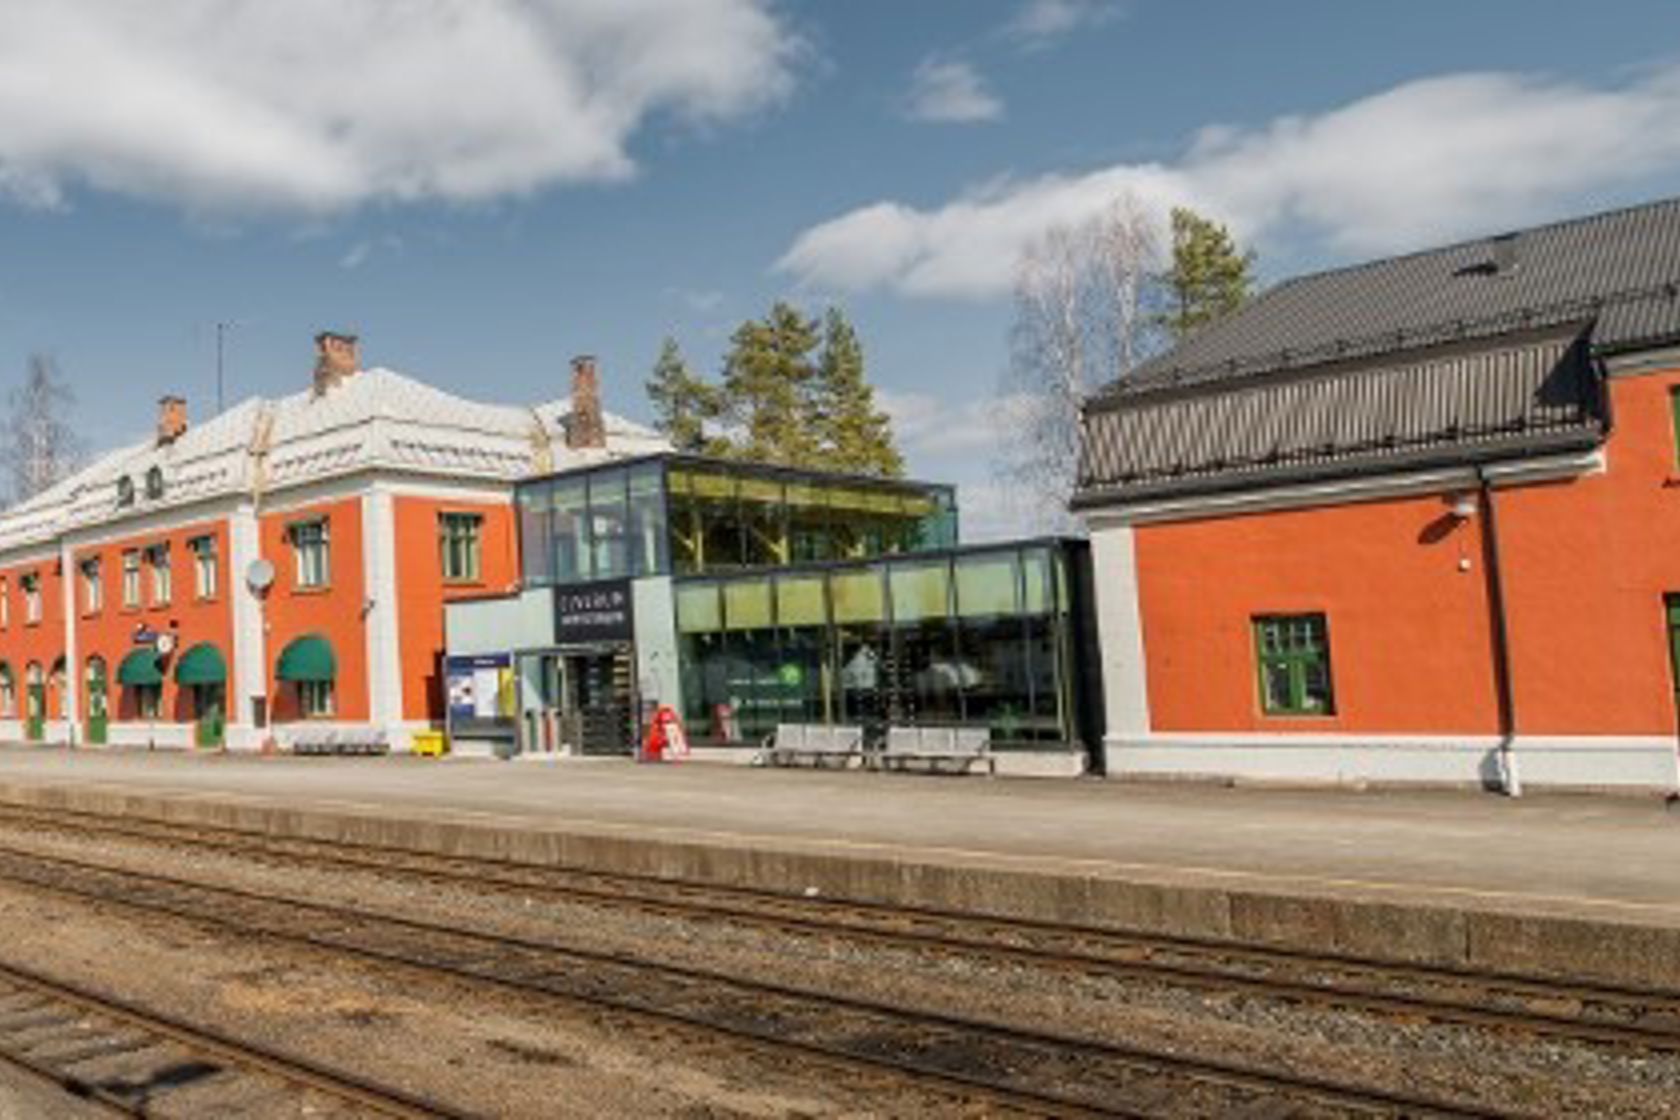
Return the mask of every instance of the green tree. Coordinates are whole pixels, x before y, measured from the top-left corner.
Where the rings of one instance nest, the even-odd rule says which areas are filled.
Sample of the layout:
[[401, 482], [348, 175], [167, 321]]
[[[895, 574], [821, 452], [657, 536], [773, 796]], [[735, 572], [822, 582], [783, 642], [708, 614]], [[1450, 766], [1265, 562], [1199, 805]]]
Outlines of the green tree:
[[1179, 340], [1206, 323], [1239, 307], [1252, 293], [1254, 253], [1239, 250], [1225, 225], [1204, 217], [1187, 208], [1175, 207], [1171, 213], [1172, 261], [1162, 278], [1168, 305], [1160, 321]]
[[821, 450], [812, 420], [816, 368], [811, 357], [819, 341], [818, 324], [787, 303], [779, 300], [763, 320], [750, 320], [740, 325], [731, 337], [731, 346], [725, 357], [722, 380], [722, 412], [737, 433], [728, 452], [742, 459], [798, 466], [816, 465]]
[[706, 434], [706, 423], [717, 418], [721, 410], [720, 394], [717, 387], [692, 373], [675, 339], [665, 337], [646, 387], [655, 415], [655, 428], [665, 435], [677, 451], [694, 453], [719, 451], [726, 442]]
[[823, 348], [816, 373], [812, 421], [818, 439], [821, 465], [840, 470], [892, 477], [902, 476], [904, 460], [894, 445], [890, 418], [876, 406], [874, 390], [865, 378], [863, 349], [854, 329], [841, 309], [831, 307], [825, 316]]

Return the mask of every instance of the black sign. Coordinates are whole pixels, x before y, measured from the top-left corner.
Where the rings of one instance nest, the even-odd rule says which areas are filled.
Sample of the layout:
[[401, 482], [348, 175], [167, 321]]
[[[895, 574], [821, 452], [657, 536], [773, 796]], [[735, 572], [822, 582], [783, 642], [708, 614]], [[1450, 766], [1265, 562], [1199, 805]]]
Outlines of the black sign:
[[633, 640], [632, 594], [630, 581], [625, 579], [554, 588], [555, 642], [559, 644], [629, 641]]

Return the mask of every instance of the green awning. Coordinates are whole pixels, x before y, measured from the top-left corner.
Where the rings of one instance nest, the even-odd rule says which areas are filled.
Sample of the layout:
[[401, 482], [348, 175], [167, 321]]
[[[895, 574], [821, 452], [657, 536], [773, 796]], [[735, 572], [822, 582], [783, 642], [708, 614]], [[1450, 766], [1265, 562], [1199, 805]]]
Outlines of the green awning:
[[117, 675], [118, 683], [123, 686], [137, 686], [160, 685], [164, 678], [155, 652], [150, 649], [136, 649], [127, 655], [120, 664]]
[[200, 643], [190, 648], [180, 657], [175, 669], [175, 680], [183, 685], [199, 685], [225, 683], [227, 676], [225, 661], [217, 648], [211, 643]]
[[279, 680], [296, 682], [303, 681], [331, 681], [335, 679], [336, 663], [331, 647], [323, 637], [313, 635], [298, 638], [285, 647], [279, 658], [276, 675]]

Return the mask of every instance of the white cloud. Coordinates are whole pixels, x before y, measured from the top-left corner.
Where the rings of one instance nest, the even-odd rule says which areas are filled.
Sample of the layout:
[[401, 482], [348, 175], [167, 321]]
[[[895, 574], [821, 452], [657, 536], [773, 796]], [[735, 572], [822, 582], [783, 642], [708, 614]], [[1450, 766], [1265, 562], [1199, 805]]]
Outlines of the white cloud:
[[800, 43], [764, 0], [436, 0], [423, 4], [393, 4], [379, 0], [155, 0], [8, 0], [0, 42], [0, 192], [31, 205], [56, 205], [77, 185], [168, 201], [193, 210], [327, 212], [375, 200], [481, 200], [564, 182], [618, 179], [635, 171], [628, 142], [653, 117], [703, 124], [732, 120], [774, 103], [789, 91]]
[[725, 293], [718, 290], [706, 289], [668, 288], [665, 293], [670, 297], [677, 300], [693, 312], [705, 314], [717, 310], [725, 300]]
[[1026, 0], [1016, 14], [1004, 27], [1005, 34], [1026, 47], [1033, 48], [1045, 46], [1079, 29], [1108, 22], [1121, 15], [1121, 6], [1113, 0]]
[[978, 123], [998, 120], [1003, 114], [1003, 103], [986, 88], [983, 78], [971, 64], [963, 61], [930, 57], [923, 60], [913, 73], [905, 112], [911, 119], [937, 123]]
[[891, 419], [896, 442], [905, 452], [918, 457], [954, 457], [994, 451], [1001, 440], [1013, 437], [1012, 418], [1020, 416], [1026, 406], [1025, 398], [1014, 394], [952, 402], [919, 391], [901, 392], [883, 388], [877, 391], [877, 401]]
[[1670, 65], [1618, 86], [1593, 87], [1507, 73], [1470, 73], [1411, 82], [1317, 115], [1281, 117], [1260, 128], [1205, 128], [1175, 162], [1116, 165], [1082, 173], [996, 180], [927, 210], [888, 200], [865, 205], [802, 232], [776, 265], [807, 283], [852, 290], [883, 288], [914, 296], [992, 298], [1007, 291], [1020, 248], [1054, 223], [1078, 221], [1129, 190], [1150, 208], [1187, 204], [1224, 219], [1251, 242], [1287, 227], [1303, 229], [1339, 254], [1376, 254], [1541, 220], [1577, 205], [1594, 191], [1641, 183], [1680, 170], [1680, 65]]

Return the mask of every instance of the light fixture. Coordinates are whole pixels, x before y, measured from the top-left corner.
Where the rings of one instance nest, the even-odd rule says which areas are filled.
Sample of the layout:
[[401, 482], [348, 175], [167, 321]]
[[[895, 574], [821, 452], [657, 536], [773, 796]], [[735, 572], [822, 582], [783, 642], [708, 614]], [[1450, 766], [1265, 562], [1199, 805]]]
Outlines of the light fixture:
[[1458, 520], [1467, 520], [1474, 516], [1478, 507], [1476, 496], [1472, 493], [1464, 493], [1455, 497], [1450, 508], [1451, 515]]

